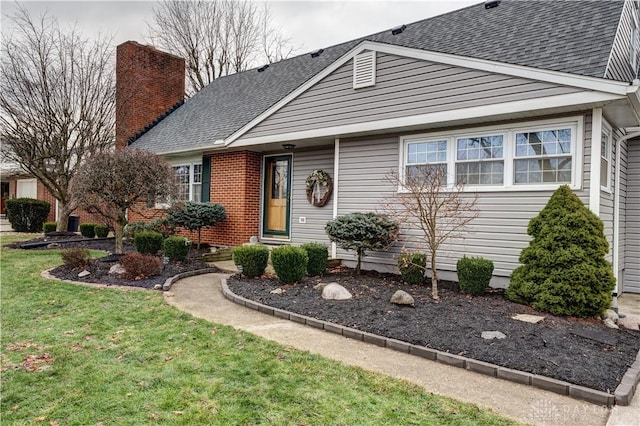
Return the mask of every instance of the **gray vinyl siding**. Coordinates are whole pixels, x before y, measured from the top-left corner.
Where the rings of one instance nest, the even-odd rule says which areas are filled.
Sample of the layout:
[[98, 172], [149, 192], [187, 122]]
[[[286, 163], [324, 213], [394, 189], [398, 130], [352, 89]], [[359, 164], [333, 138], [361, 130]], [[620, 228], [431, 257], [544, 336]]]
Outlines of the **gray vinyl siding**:
[[[526, 232], [529, 221], [545, 206], [554, 190], [542, 191], [502, 192], [482, 192], [478, 194], [477, 204], [478, 216], [467, 229], [464, 239], [453, 240], [441, 250], [444, 255], [438, 258], [439, 270], [454, 271], [457, 260], [464, 255], [471, 256], [482, 256], [492, 260], [495, 266], [494, 276], [503, 277], [501, 286], [519, 264], [518, 259], [522, 249], [528, 245], [530, 238]], [[400, 148], [398, 135], [340, 140], [340, 171], [338, 215], [342, 215], [356, 211], [386, 211], [383, 205], [391, 203], [397, 189], [386, 180], [386, 176], [390, 171], [398, 169]], [[387, 252], [369, 252], [365, 258], [366, 266], [373, 269], [393, 269], [399, 252], [403, 249], [424, 250], [417, 239], [420, 234], [415, 230], [403, 229], [400, 241]], [[584, 152], [590, 152], [591, 118], [586, 114], [585, 119]], [[588, 181], [576, 193], [584, 203], [588, 205]], [[583, 162], [584, 176], [588, 176], [589, 155], [584, 155]], [[353, 253], [338, 250], [338, 258], [353, 259]]]
[[631, 30], [632, 14], [634, 10], [633, 2], [627, 1], [624, 6], [622, 14], [616, 35], [613, 45], [606, 72], [605, 77], [614, 80], [631, 82], [636, 77], [636, 73], [632, 68], [630, 61], [631, 37]]
[[574, 88], [536, 81], [391, 55], [377, 52], [377, 74], [375, 86], [353, 90], [353, 65], [351, 60], [299, 96], [246, 134], [243, 139], [367, 122], [465, 108], [476, 107], [578, 92], [582, 90]]
[[[319, 242], [329, 245], [330, 242], [324, 230], [325, 223], [333, 218], [333, 198], [324, 207], [315, 207], [306, 200], [306, 179], [313, 170], [320, 169], [328, 173], [330, 177], [334, 180], [334, 146], [329, 146], [310, 151], [295, 152], [293, 163], [292, 201], [291, 212], [291, 239], [293, 244], [301, 244], [307, 242]], [[300, 223], [301, 217], [307, 219], [305, 224]]]
[[631, 140], [628, 145], [628, 167], [626, 201], [626, 244], [625, 263], [624, 286], [623, 291], [627, 292], [640, 293], [640, 140]]

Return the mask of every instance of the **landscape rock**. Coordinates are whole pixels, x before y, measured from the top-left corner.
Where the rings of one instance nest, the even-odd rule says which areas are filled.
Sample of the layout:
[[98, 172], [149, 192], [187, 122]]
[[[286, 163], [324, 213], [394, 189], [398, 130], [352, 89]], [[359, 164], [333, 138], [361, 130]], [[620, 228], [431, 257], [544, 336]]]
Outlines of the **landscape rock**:
[[610, 319], [615, 323], [617, 323], [619, 319], [619, 316], [615, 311], [611, 309], [607, 309], [602, 316], [602, 319]]
[[276, 288], [278, 289], [271, 290], [270, 293], [273, 294], [278, 294], [280, 295], [285, 293], [285, 290], [281, 288]]
[[162, 289], [162, 285], [158, 284], [155, 284], [153, 288], [156, 290], [160, 290]]
[[540, 316], [527, 314], [518, 314], [513, 316], [512, 315], [512, 319], [535, 324], [541, 321], [545, 318], [544, 316]]
[[603, 322], [606, 327], [614, 329], [619, 329], [618, 325], [616, 325], [614, 321], [610, 318], [606, 318]]
[[327, 283], [319, 283], [312, 288], [315, 290], [322, 291], [327, 285]]
[[117, 263], [116, 262], [109, 270], [109, 274], [116, 275], [121, 275], [125, 273], [126, 272], [124, 268], [121, 264]]
[[84, 270], [79, 273], [78, 272], [78, 277], [81, 278], [91, 275], [90, 271]]
[[322, 298], [328, 300], [347, 300], [352, 298], [352, 294], [348, 290], [342, 286], [336, 283], [330, 283], [326, 285], [322, 291]]
[[61, 247], [62, 246], [58, 243], [51, 243], [47, 245], [47, 248], [52, 249], [56, 249]]
[[507, 337], [506, 335], [499, 331], [484, 331], [480, 334], [482, 338], [487, 340], [496, 339], [503, 339]]
[[413, 297], [409, 294], [406, 292], [402, 290], [397, 290], [392, 296], [390, 300], [390, 304], [391, 303], [399, 305], [404, 305], [415, 306], [415, 302]]

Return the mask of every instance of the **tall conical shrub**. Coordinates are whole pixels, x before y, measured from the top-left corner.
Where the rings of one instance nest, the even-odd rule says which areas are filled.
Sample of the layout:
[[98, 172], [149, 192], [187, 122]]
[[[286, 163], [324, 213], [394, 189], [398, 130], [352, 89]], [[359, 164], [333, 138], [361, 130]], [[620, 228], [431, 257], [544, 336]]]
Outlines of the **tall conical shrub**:
[[599, 315], [610, 305], [615, 282], [611, 264], [605, 259], [609, 246], [604, 234], [602, 221], [586, 207], [567, 185], [562, 185], [552, 196], [539, 215], [531, 220], [527, 231], [533, 238], [528, 247], [523, 249], [519, 259], [522, 265], [513, 271], [511, 278], [511, 283], [506, 292], [508, 298], [515, 301], [528, 304], [537, 309], [559, 315], [585, 317]]

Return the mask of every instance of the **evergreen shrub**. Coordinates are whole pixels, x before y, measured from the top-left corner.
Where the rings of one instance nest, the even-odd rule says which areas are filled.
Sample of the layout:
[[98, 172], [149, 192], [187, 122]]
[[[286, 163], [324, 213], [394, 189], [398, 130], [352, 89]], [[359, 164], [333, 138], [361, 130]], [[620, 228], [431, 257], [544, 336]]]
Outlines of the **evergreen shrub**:
[[109, 228], [107, 225], [97, 224], [96, 224], [94, 228], [94, 230], [96, 237], [101, 238], [105, 238], [108, 236], [109, 232]]
[[307, 269], [307, 273], [311, 276], [321, 275], [325, 273], [328, 263], [328, 249], [326, 245], [315, 242], [301, 244], [301, 248], [305, 250], [308, 256]]
[[240, 246], [233, 249], [232, 254], [232, 258], [236, 266], [242, 265], [243, 269], [242, 274], [248, 277], [254, 277], [263, 275], [267, 265], [269, 257], [269, 249], [262, 245], [250, 245], [246, 246]]
[[488, 287], [493, 274], [494, 266], [493, 261], [479, 257], [467, 257], [465, 256], [457, 261], [457, 272], [460, 289], [466, 293], [473, 295], [480, 295], [484, 293]]
[[189, 253], [191, 246], [190, 241], [183, 237], [170, 237], [165, 239], [163, 243], [163, 252], [166, 257], [173, 261], [184, 261], [187, 257]]
[[410, 285], [419, 284], [423, 281], [425, 273], [427, 260], [427, 255], [420, 253], [403, 253], [399, 256], [397, 264], [403, 281]]
[[14, 199], [10, 199], [6, 201], [6, 210], [7, 218], [11, 224], [13, 230], [17, 232], [39, 232], [43, 229], [43, 225], [49, 215], [50, 209], [50, 204], [45, 201], [29, 198], [18, 198]]
[[43, 227], [43, 233], [47, 234], [48, 233], [55, 232], [57, 228], [57, 222], [44, 222]]
[[83, 237], [88, 238], [94, 238], [95, 236], [95, 228], [96, 224], [94, 223], [84, 223], [79, 225], [80, 232]]
[[610, 306], [615, 282], [611, 265], [605, 258], [609, 250], [602, 221], [584, 205], [568, 186], [562, 185], [552, 196], [540, 213], [529, 222], [527, 233], [533, 237], [530, 244], [522, 250], [519, 260], [523, 264], [512, 273], [510, 286], [506, 289], [506, 296], [513, 301], [529, 304], [536, 309], [559, 315], [586, 317], [599, 315]]
[[285, 245], [272, 249], [271, 256], [272, 264], [277, 276], [283, 283], [288, 284], [300, 281], [303, 277], [307, 269], [308, 255], [306, 250], [300, 247], [296, 247], [288, 245]]
[[154, 255], [162, 248], [163, 234], [151, 231], [143, 231], [135, 234], [134, 239], [134, 244], [138, 252], [144, 254]]

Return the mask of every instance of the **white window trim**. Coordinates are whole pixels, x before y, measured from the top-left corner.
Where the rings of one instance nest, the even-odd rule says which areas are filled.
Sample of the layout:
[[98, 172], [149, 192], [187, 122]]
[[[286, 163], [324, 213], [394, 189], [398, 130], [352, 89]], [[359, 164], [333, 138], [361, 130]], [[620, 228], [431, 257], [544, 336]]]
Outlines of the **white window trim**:
[[[605, 186], [602, 181], [600, 184], [600, 189], [605, 192], [612, 194], [612, 174], [613, 152], [613, 134], [610, 125], [603, 119], [602, 129], [602, 133], [606, 135], [608, 140], [608, 143], [606, 148], [606, 152], [601, 152], [600, 154], [601, 160], [605, 158], [608, 162], [607, 171], [607, 177]], [[603, 155], [606, 154], [608, 158]]]
[[[178, 201], [193, 202], [194, 190], [193, 191], [194, 183], [194, 166], [198, 165], [202, 167], [202, 161], [200, 157], [198, 160], [193, 160], [189, 162], [169, 162], [170, 166], [173, 170], [178, 167], [189, 166], [189, 195], [188, 200], [180, 200]], [[170, 208], [171, 204], [170, 202], [155, 202], [155, 209], [166, 209]], [[200, 184], [202, 186], [202, 176]]]
[[[521, 191], [544, 191], [555, 190], [560, 186], [566, 184], [573, 190], [582, 190], [583, 151], [584, 143], [584, 116], [576, 116], [562, 118], [518, 123], [502, 126], [487, 126], [456, 131], [408, 135], [399, 137], [399, 147], [400, 151], [398, 167], [400, 182], [404, 182], [408, 151], [407, 144], [414, 142], [425, 142], [441, 140], [448, 140], [447, 155], [448, 185], [453, 188], [455, 182], [456, 142], [458, 138], [505, 134], [503, 149], [504, 173], [504, 185], [465, 185], [463, 189], [466, 192], [498, 192]], [[524, 131], [549, 130], [550, 127], [562, 127], [568, 127], [572, 129], [572, 142], [571, 146], [572, 170], [570, 183], [556, 183], [514, 184], [514, 174], [513, 165], [515, 158], [515, 134]], [[404, 193], [409, 192], [399, 184], [398, 193]]]

